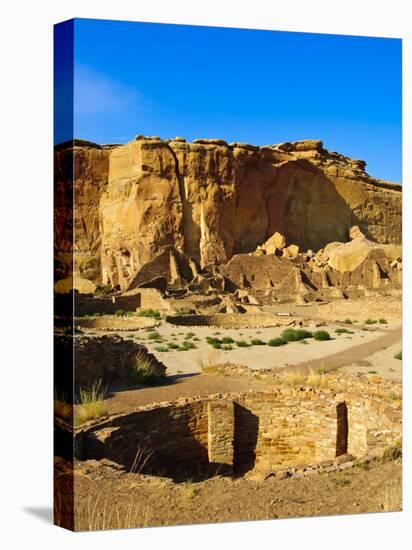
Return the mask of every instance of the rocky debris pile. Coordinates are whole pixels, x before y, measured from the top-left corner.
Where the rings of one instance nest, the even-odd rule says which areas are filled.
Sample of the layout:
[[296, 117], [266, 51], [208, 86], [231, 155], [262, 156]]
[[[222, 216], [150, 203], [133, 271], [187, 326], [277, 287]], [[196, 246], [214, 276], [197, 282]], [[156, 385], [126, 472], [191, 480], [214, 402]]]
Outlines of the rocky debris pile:
[[226, 264], [219, 266], [219, 271], [228, 281], [226, 287], [230, 283], [238, 289], [252, 290], [258, 302], [264, 297], [272, 301], [295, 301], [299, 304], [315, 301], [322, 301], [334, 299], [355, 298], [365, 295], [367, 291], [388, 291], [401, 288], [402, 250], [400, 245], [375, 243], [366, 237], [356, 225], [349, 230], [350, 242], [330, 242], [316, 254], [311, 250], [301, 251], [296, 244], [287, 244], [286, 238], [277, 231], [250, 255], [237, 254]]
[[364, 263], [364, 261], [370, 257], [379, 258], [384, 262], [389, 262], [390, 266], [393, 263], [392, 267], [401, 268], [402, 256], [402, 249], [401, 245], [391, 244], [386, 245], [377, 243], [367, 239], [358, 226], [354, 226], [350, 230], [349, 234], [351, 241], [346, 243], [338, 242], [329, 243], [325, 248], [320, 250], [314, 257], [314, 263], [316, 267], [324, 268], [328, 267], [341, 273], [352, 272]]

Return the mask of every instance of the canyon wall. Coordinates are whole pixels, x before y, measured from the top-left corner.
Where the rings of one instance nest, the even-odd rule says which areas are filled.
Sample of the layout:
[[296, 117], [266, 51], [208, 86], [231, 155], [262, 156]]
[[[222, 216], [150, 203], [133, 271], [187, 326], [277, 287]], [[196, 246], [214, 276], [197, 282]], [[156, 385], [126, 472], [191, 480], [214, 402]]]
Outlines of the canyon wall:
[[[228, 144], [221, 140], [196, 140], [188, 144], [182, 137], [167, 141], [137, 135], [135, 140], [121, 146], [104, 146], [76, 141], [73, 147], [56, 149], [56, 256], [59, 279], [70, 275], [69, 256], [73, 240], [70, 231], [74, 232], [75, 272], [80, 278], [96, 283], [127, 288], [142, 266], [155, 257], [165, 245], [170, 245], [203, 267], [227, 263], [235, 254], [252, 252], [277, 231], [286, 237], [286, 242], [298, 244], [301, 249], [317, 251], [332, 241], [349, 241], [349, 228], [357, 224], [367, 238], [380, 243], [401, 243], [401, 186], [373, 179], [365, 171], [365, 163], [324, 150], [322, 142], [313, 140], [260, 147], [238, 143]], [[72, 192], [75, 202], [73, 221], [69, 211]], [[75, 158], [71, 176], [68, 161], [70, 154]]]

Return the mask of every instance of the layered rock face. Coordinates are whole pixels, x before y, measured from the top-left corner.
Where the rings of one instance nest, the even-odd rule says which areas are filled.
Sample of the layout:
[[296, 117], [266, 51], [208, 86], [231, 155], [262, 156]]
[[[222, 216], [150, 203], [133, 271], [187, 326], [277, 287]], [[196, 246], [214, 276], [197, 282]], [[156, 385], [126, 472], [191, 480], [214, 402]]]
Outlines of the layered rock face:
[[86, 292], [94, 289], [90, 282], [98, 284], [101, 280], [101, 235], [99, 215], [99, 206], [102, 193], [107, 186], [109, 166], [109, 155], [112, 147], [101, 147], [96, 144], [77, 140], [70, 144], [56, 148], [54, 155], [55, 187], [54, 229], [55, 233], [55, 273], [61, 288], [70, 287], [73, 272], [79, 289]]
[[75, 273], [93, 283], [128, 288], [143, 266], [152, 260], [168, 245], [202, 268], [227, 263], [234, 255], [252, 252], [277, 232], [285, 236], [286, 244], [295, 243], [300, 249], [317, 251], [332, 241], [346, 242], [349, 238], [349, 229], [356, 224], [367, 238], [380, 243], [401, 243], [401, 186], [372, 179], [365, 171], [365, 163], [326, 151], [320, 141], [307, 141], [260, 147], [237, 143], [228, 144], [221, 140], [196, 140], [190, 144], [181, 138], [167, 141], [139, 136], [134, 140], [122, 146], [104, 148], [90, 143], [74, 146], [75, 165], [74, 186], [69, 180], [64, 163], [66, 151], [57, 151], [57, 207], [56, 255], [61, 279], [71, 271], [66, 266], [71, 244], [66, 199], [73, 186], [75, 191], [74, 231], [75, 235]]

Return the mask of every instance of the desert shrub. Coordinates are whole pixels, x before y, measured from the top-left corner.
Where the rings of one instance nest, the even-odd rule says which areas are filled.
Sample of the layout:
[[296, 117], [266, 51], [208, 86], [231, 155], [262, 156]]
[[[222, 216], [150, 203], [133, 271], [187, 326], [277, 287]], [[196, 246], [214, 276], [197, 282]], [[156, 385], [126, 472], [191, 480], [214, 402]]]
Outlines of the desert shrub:
[[115, 311], [115, 315], [119, 317], [127, 316], [131, 316], [132, 314], [132, 312], [124, 310], [125, 309], [118, 309]]
[[154, 349], [159, 352], [166, 352], [170, 349], [166, 346], [165, 346], [159, 345], [161, 346], [156, 346]]
[[252, 339], [251, 342], [252, 345], [266, 345], [266, 344], [263, 340], [259, 339]]
[[380, 324], [386, 324], [388, 323], [386, 319], [384, 318], [380, 318], [379, 321]]
[[279, 337], [268, 340], [268, 344], [269, 346], [276, 347], [281, 346], [287, 344], [287, 341], [283, 338]]
[[196, 349], [196, 345], [193, 342], [189, 341], [185, 341], [182, 343], [182, 347], [186, 350], [192, 349]]
[[249, 347], [249, 344], [244, 340], [238, 340], [237, 342], [236, 340], [236, 345], [239, 347], [246, 348], [244, 347]]
[[155, 365], [152, 359], [141, 352], [139, 352], [136, 357], [136, 362], [131, 368], [129, 372], [129, 378], [131, 382], [135, 384], [154, 385], [162, 381], [165, 377], [164, 373], [160, 373], [156, 370]]
[[402, 360], [402, 351], [397, 352], [394, 356], [394, 358], [399, 359], [397, 360]]
[[178, 349], [179, 347], [179, 345], [177, 343], [173, 342], [168, 342], [167, 344], [170, 350], [171, 349]]
[[298, 340], [296, 332], [294, 329], [287, 329], [282, 332], [281, 337], [288, 342], [298, 341], [296, 340]]
[[206, 339], [207, 343], [210, 343], [208, 344], [213, 345], [215, 343], [221, 343], [220, 339], [215, 337], [207, 336]]
[[302, 340], [304, 339], [313, 337], [313, 333], [307, 330], [303, 329], [298, 329], [294, 332], [296, 332], [297, 338], [298, 340]]
[[158, 320], [161, 319], [161, 314], [159, 311], [149, 308], [151, 309], [143, 309], [139, 311], [138, 315], [142, 317], [150, 317]]
[[351, 324], [354, 322], [350, 319], [346, 319], [342, 322], [344, 323], [347, 324]]
[[211, 346], [215, 349], [221, 349], [222, 347], [222, 345], [220, 341], [215, 341], [211, 343]]
[[230, 351], [233, 350], [233, 346], [229, 344], [225, 344], [227, 345], [222, 345], [222, 349], [226, 351]]
[[313, 335], [314, 339], [318, 341], [326, 341], [331, 339], [331, 338], [328, 332], [323, 330], [319, 330], [321, 331], [316, 331]]
[[312, 337], [313, 335], [311, 332], [304, 329], [298, 329], [296, 330], [291, 328], [283, 331], [281, 337], [285, 340], [289, 342], [297, 341]]
[[74, 415], [74, 422], [76, 426], [89, 420], [103, 416], [107, 414], [107, 409], [104, 403], [107, 388], [103, 386], [102, 381], [100, 380], [92, 385], [90, 389], [85, 389], [81, 388], [80, 390], [78, 403], [76, 405]]
[[161, 335], [156, 331], [152, 331], [148, 333], [147, 338], [150, 340], [157, 340], [161, 338]]
[[337, 328], [335, 331], [336, 334], [354, 334], [354, 332], [349, 330], [345, 328]]
[[222, 338], [221, 341], [224, 344], [232, 344], [234, 343], [234, 339], [229, 336], [226, 336]]
[[187, 334], [186, 332], [185, 338], [192, 338], [196, 335], [195, 334], [194, 332], [188, 332]]
[[373, 320], [369, 318], [365, 320], [365, 324], [369, 325], [374, 324], [378, 323], [377, 322], [376, 320]]

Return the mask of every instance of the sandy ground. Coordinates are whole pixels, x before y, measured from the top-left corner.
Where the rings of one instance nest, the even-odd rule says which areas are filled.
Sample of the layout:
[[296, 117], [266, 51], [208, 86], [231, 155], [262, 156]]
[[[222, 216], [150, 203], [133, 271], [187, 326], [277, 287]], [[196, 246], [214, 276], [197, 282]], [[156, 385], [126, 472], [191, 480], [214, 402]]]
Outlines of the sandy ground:
[[[324, 326], [316, 327], [315, 321], [304, 327], [311, 331], [320, 330], [327, 330], [333, 338], [329, 341], [317, 341], [312, 338], [302, 342], [291, 342], [284, 346], [276, 347], [265, 345], [255, 345], [245, 348], [240, 348], [233, 344], [233, 351], [215, 350], [206, 341], [206, 336], [214, 336], [220, 339], [227, 336], [236, 340], [244, 340], [249, 342], [253, 339], [260, 339], [266, 342], [271, 339], [280, 336], [284, 328], [237, 329], [202, 327], [178, 327], [162, 321], [160, 326], [155, 329], [161, 336], [162, 342], [153, 342], [148, 336], [149, 332], [144, 330], [134, 331], [122, 331], [121, 336], [143, 344], [166, 365], [168, 375], [181, 374], [193, 374], [202, 372], [202, 365], [230, 362], [244, 365], [254, 369], [278, 369], [300, 364], [312, 360], [318, 362], [317, 368], [326, 368], [327, 357], [356, 347], [361, 344], [371, 342], [394, 330], [400, 330], [398, 323], [390, 322], [385, 325], [372, 325], [368, 327], [361, 325], [347, 325], [328, 323]], [[192, 342], [196, 345], [196, 349], [185, 351], [170, 350], [165, 352], [155, 350], [170, 341], [180, 345], [184, 342], [186, 333], [193, 333]], [[336, 334], [335, 330], [339, 327], [349, 329], [353, 334]]]
[[105, 404], [108, 414], [115, 414], [129, 411], [141, 406], [157, 402], [166, 401], [173, 401], [182, 398], [190, 398], [194, 396], [206, 396], [220, 393], [239, 392], [246, 392], [252, 389], [257, 390], [263, 390], [268, 389], [267, 382], [260, 381], [238, 376], [234, 377], [205, 374], [183, 375], [168, 376], [165, 384], [149, 387], [142, 387], [135, 389], [111, 392], [105, 400]]
[[360, 359], [346, 366], [342, 367], [341, 371], [349, 374], [358, 373], [372, 372], [384, 378], [399, 381], [402, 379], [402, 360], [396, 359], [395, 356], [402, 348], [402, 343], [400, 339], [397, 342], [368, 356], [366, 359]]
[[[339, 472], [326, 473], [315, 476], [277, 480], [272, 478], [262, 481], [216, 477], [199, 482], [174, 483], [170, 480], [120, 472], [108, 466], [89, 461], [79, 465], [74, 476], [76, 499], [76, 528], [82, 530], [219, 522], [357, 513], [401, 510], [401, 483], [402, 465], [400, 461], [371, 463], [368, 469], [357, 467]], [[72, 477], [69, 468], [67, 474], [59, 466], [56, 472], [55, 518], [59, 521], [67, 509], [65, 505], [65, 493], [69, 494], [72, 489]]]

